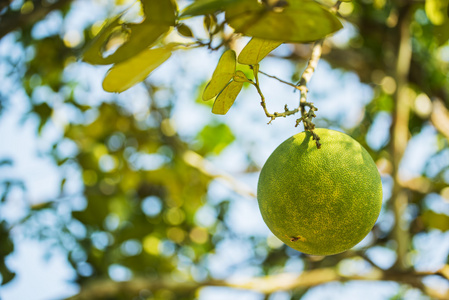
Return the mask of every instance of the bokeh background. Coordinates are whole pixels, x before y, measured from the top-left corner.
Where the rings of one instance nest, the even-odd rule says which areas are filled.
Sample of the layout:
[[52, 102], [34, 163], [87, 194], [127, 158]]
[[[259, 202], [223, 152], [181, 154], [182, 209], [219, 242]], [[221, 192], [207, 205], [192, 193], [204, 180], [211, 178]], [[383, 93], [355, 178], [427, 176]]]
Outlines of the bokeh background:
[[[325, 257], [304, 255], [287, 247], [271, 234], [261, 218], [255, 196], [259, 171], [270, 154], [281, 142], [302, 129], [294, 126], [296, 117], [278, 118], [269, 125], [254, 87], [245, 87], [226, 117], [211, 114], [211, 102], [201, 101], [201, 94], [223, 51], [228, 48], [240, 51], [250, 38], [236, 35], [215, 52], [205, 47], [178, 51], [142, 83], [120, 94], [105, 93], [100, 85], [109, 66], [93, 66], [80, 61], [82, 50], [99, 30], [104, 21], [136, 3], [124, 0], [0, 0], [0, 300], [35, 299], [199, 299], [203, 300], [236, 299], [449, 299], [449, 144], [449, 25], [446, 0], [421, 1], [367, 0], [343, 3], [338, 11], [345, 28], [325, 40], [322, 58], [310, 83], [308, 99], [318, 107], [316, 125], [346, 132], [367, 148], [381, 172], [384, 195], [382, 212], [372, 232], [354, 249], [338, 255]], [[283, 44], [262, 61], [260, 70], [291, 82], [298, 82], [310, 56], [311, 44]], [[261, 75], [261, 84], [270, 111], [282, 111], [285, 105], [296, 107], [299, 96], [291, 87]], [[183, 21], [193, 30], [195, 38], [207, 40], [201, 16]], [[226, 27], [216, 43], [232, 35], [232, 28]], [[174, 30], [167, 39], [186, 40]], [[180, 11], [193, 1], [179, 0]], [[320, 1], [331, 6], [333, 1]]]

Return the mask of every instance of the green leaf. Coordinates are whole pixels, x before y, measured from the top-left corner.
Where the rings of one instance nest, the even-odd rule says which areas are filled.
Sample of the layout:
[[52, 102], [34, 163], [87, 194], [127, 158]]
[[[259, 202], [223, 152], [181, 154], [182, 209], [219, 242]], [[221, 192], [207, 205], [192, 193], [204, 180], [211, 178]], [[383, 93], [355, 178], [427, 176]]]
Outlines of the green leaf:
[[233, 78], [234, 81], [239, 82], [249, 82], [249, 80], [243, 71], [239, 70], [237, 70]]
[[[10, 254], [14, 252], [14, 244], [11, 239], [10, 230], [7, 228], [9, 227], [5, 221], [0, 221], [0, 257], [3, 258]], [[4, 285], [9, 282], [15, 277], [15, 273], [10, 270], [6, 265], [4, 259], [0, 259], [0, 267], [1, 285]]]
[[193, 34], [191, 30], [187, 25], [180, 23], [177, 27], [177, 31], [182, 35], [186, 37], [193, 37]]
[[213, 106], [212, 111], [215, 114], [219, 114], [223, 115], [227, 113], [237, 97], [241, 90], [243, 85], [243, 82], [231, 81], [220, 93], [217, 97], [215, 101]]
[[440, 26], [435, 26], [434, 29], [434, 35], [437, 41], [439, 47], [446, 43], [449, 39], [449, 20], [447, 20]]
[[448, 8], [449, 0], [428, 0], [426, 1], [425, 2], [425, 11], [430, 21], [435, 25], [442, 25], [448, 18], [447, 14], [448, 12]]
[[104, 33], [100, 33], [84, 53], [83, 60], [89, 63], [104, 65], [122, 62], [134, 56], [146, 48], [150, 46], [169, 30], [168, 26], [149, 23], [144, 22], [140, 24], [133, 24], [123, 25], [121, 30], [129, 35], [128, 36], [127, 41], [112, 54], [104, 58], [102, 54], [104, 51], [104, 45], [109, 39], [114, 30], [117, 26], [111, 30], [107, 29]]
[[40, 134], [44, 126], [51, 117], [53, 110], [46, 102], [43, 102], [43, 103], [33, 106], [33, 107], [32, 111], [37, 114], [40, 120], [38, 128], [38, 131]]
[[132, 24], [127, 27], [130, 32], [129, 40], [119, 48], [117, 49], [115, 53], [109, 56], [108, 59], [116, 63], [124, 61], [134, 56], [146, 48], [150, 46], [156, 41], [165, 33], [169, 30], [169, 27], [157, 24], [147, 23], [140, 24]]
[[197, 0], [190, 5], [186, 7], [179, 17], [183, 18], [201, 15], [213, 14], [222, 11], [231, 5], [239, 3], [242, 0]]
[[1, 285], [5, 285], [6, 284], [15, 278], [16, 273], [11, 271], [5, 264], [3, 261], [1, 262], [0, 263], [0, 274], [2, 279], [1, 284]]
[[171, 0], [141, 0], [142, 5], [144, 13], [146, 17], [145, 21], [148, 21], [152, 23], [162, 25], [171, 26], [175, 25], [177, 9], [177, 6], [175, 2]]
[[449, 0], [427, 0], [425, 3], [425, 10], [428, 17], [432, 24], [434, 24], [434, 36], [439, 46], [445, 44], [449, 39]]
[[297, 42], [301, 43], [315, 41], [321, 39], [343, 27], [339, 19], [323, 7], [317, 3], [311, 0], [304, 0], [288, 1], [285, 7], [279, 7], [271, 8], [255, 0], [242, 0], [241, 2], [226, 9], [226, 13], [225, 17], [228, 24], [238, 32], [251, 36], [263, 39], [274, 40], [285, 42]]
[[221, 57], [214, 72], [210, 81], [206, 87], [203, 93], [203, 100], [206, 101], [211, 99], [219, 94], [226, 86], [235, 74], [236, 64], [236, 56], [235, 51], [230, 49], [224, 52]]
[[101, 228], [104, 223], [105, 219], [109, 213], [108, 206], [109, 198], [102, 197], [102, 195], [89, 195], [88, 201], [86, 209], [82, 211], [73, 211], [72, 216], [83, 224], [87, 224]]
[[445, 214], [442, 214], [434, 212], [430, 210], [426, 210], [428, 211], [424, 211], [421, 217], [423, 222], [427, 228], [428, 227], [438, 229], [442, 231], [446, 231], [449, 230], [449, 216]]
[[238, 61], [240, 64], [253, 65], [257, 64], [267, 55], [273, 50], [283, 43], [282, 42], [276, 41], [267, 40], [256, 38], [252, 38], [248, 43], [242, 50], [238, 57]]
[[200, 148], [195, 151], [202, 155], [206, 155], [211, 153], [217, 155], [221, 153], [225, 148], [235, 140], [235, 136], [233, 134], [231, 130], [226, 124], [220, 123], [221, 124], [207, 125], [201, 130], [197, 136], [197, 141], [201, 144]]
[[[8, 255], [14, 251], [14, 244], [11, 239], [9, 227], [6, 221], [2, 220], [1, 222], [0, 220], [0, 257], [4, 257]], [[0, 261], [0, 265], [2, 265], [3, 261]]]
[[[121, 18], [126, 11], [120, 14], [103, 27], [99, 34], [94, 38], [83, 54], [83, 60], [91, 64], [97, 64], [104, 65], [118, 63], [122, 62], [136, 55], [145, 49], [151, 46], [169, 30], [171, 25], [175, 24], [176, 14], [176, 5], [170, 0], [143, 0], [142, 4], [145, 15], [145, 19], [142, 23], [136, 24], [128, 24], [130, 23], [121, 24]], [[106, 44], [118, 35], [123, 35], [126, 41], [111, 55], [104, 57], [104, 52], [108, 50]]]
[[103, 90], [110, 92], [122, 92], [142, 81], [154, 70], [164, 62], [171, 56], [171, 48], [160, 48], [156, 49], [149, 49], [145, 50], [134, 57], [124, 62], [114, 65], [107, 73], [103, 82]]
[[118, 27], [120, 23], [120, 19], [123, 13], [108, 21], [103, 27], [100, 31], [85, 49], [83, 55], [83, 60], [91, 64], [110, 64], [113, 62], [109, 62], [102, 56], [103, 46], [105, 42]]
[[11, 159], [8, 158], [0, 160], [0, 167], [5, 166], [11, 166], [13, 165], [13, 161]]

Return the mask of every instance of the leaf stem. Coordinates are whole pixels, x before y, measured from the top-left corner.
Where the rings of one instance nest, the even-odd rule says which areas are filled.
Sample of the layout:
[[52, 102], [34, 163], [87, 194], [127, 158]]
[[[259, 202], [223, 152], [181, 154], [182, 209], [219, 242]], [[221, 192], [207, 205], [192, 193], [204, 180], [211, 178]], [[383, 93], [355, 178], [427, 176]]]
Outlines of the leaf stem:
[[337, 13], [338, 10], [342, 2], [343, 1], [337, 1], [331, 8], [331, 12], [336, 13]]

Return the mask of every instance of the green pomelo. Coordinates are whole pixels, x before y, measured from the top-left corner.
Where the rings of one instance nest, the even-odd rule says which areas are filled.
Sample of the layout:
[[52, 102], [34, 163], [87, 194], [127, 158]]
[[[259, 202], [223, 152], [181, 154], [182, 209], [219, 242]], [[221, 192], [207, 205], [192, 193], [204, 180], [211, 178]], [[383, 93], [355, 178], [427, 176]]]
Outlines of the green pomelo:
[[291, 137], [278, 146], [268, 159], [263, 167], [259, 178], [257, 196], [262, 217], [272, 233], [290, 247], [306, 254], [319, 255], [332, 255], [348, 250], [357, 244], [370, 232], [380, 213], [382, 202], [382, 188], [380, 175], [373, 160], [367, 151], [356, 141], [346, 134], [328, 129], [317, 129], [313, 131], [319, 135], [322, 146], [319, 150], [310, 132], [302, 132]]

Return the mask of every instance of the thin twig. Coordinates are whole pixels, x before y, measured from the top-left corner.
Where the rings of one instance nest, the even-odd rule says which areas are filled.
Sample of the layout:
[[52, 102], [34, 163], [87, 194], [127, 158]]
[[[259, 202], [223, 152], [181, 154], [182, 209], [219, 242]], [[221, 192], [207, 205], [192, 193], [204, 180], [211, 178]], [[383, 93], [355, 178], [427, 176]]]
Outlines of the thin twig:
[[300, 90], [299, 86], [289, 82], [283, 80], [275, 76], [271, 75], [268, 74], [260, 70], [259, 69], [259, 73], [260, 73], [266, 76], [277, 80], [298, 90]]
[[269, 112], [266, 106], [265, 98], [260, 88], [259, 83], [258, 72], [259, 74], [259, 66], [258, 64], [256, 65], [251, 65], [250, 67], [253, 71], [254, 77], [254, 81], [251, 80], [250, 83], [254, 85], [261, 99], [261, 103], [260, 103], [263, 108], [266, 115], [266, 116], [270, 118], [270, 121], [267, 123], [269, 124], [278, 116], [276, 112], [273, 114], [269, 113]]
[[[284, 117], [295, 114], [303, 110], [301, 118], [297, 119], [296, 125], [297, 127], [301, 121], [305, 124], [305, 129], [310, 131], [314, 129], [314, 125], [311, 121], [316, 116], [314, 112], [318, 109], [311, 103], [306, 101], [307, 88], [306, 85], [313, 74], [321, 54], [321, 48], [318, 50], [318, 47], [314, 46], [312, 51], [312, 55], [307, 67], [302, 76], [299, 85], [295, 85], [278, 78], [275, 76], [270, 75], [258, 69], [258, 65], [250, 66], [254, 73], [255, 80], [249, 82], [254, 85], [261, 99], [261, 104], [267, 117], [270, 118], [269, 124], [278, 117]], [[258, 76], [258, 72], [266, 76], [277, 80], [283, 83], [293, 87], [301, 92], [300, 104], [297, 108], [290, 110], [285, 104], [284, 108], [284, 112], [278, 112], [270, 113], [266, 106], [265, 98], [260, 88]], [[320, 147], [318, 134], [312, 133], [314, 138], [317, 142], [317, 147]], [[305, 106], [310, 108], [308, 112], [305, 111]]]
[[278, 112], [270, 113], [267, 108], [266, 105], [265, 98], [263, 94], [257, 81], [256, 82], [252, 81], [249, 82], [254, 85], [261, 99], [261, 105], [263, 108], [266, 115], [266, 116], [270, 118], [270, 121], [267, 123], [269, 124], [274, 120], [279, 117], [284, 117], [295, 114], [299, 112], [299, 108], [298, 108], [291, 110], [288, 109], [287, 105], [284, 106], [284, 112], [280, 113]]

